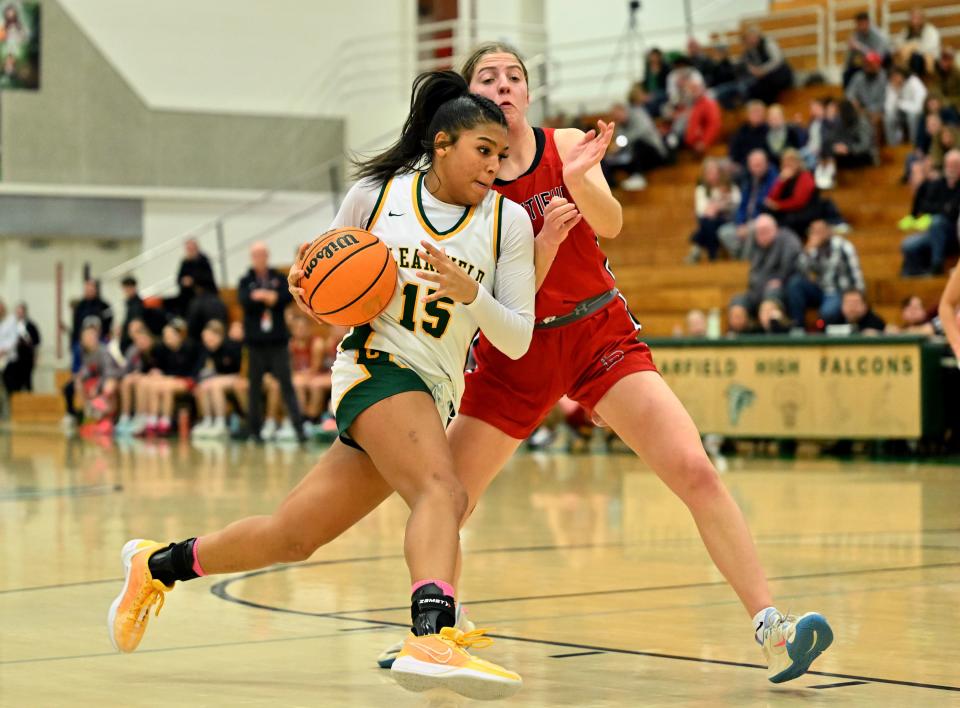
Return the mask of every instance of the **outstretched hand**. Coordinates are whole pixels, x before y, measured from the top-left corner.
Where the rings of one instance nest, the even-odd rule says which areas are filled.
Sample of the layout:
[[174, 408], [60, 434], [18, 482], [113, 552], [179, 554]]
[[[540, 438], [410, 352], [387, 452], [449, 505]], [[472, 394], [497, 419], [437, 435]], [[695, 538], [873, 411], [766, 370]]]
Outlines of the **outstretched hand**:
[[605, 154], [614, 134], [615, 124], [611, 122], [607, 123], [598, 119], [597, 129], [586, 132], [580, 142], [572, 146], [566, 157], [563, 168], [563, 174], [565, 181], [569, 181], [583, 178], [590, 169], [599, 164]]

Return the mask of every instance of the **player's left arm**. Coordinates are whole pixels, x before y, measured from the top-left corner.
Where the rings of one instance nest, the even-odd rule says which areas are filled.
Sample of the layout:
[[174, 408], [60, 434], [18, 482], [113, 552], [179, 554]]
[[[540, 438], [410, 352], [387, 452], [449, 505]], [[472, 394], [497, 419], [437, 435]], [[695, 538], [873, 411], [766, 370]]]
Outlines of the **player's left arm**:
[[620, 234], [623, 222], [621, 205], [612, 194], [599, 165], [614, 134], [614, 124], [598, 121], [598, 129], [585, 133], [577, 129], [558, 129], [554, 134], [556, 144], [562, 160], [564, 181], [579, 211], [599, 237], [614, 238]]

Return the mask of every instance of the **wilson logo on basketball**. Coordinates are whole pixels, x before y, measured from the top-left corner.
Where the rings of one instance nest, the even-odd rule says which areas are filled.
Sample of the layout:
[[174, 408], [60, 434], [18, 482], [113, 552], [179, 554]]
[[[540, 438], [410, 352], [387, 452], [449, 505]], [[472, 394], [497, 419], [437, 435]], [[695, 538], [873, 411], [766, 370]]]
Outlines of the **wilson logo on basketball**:
[[353, 234], [346, 234], [333, 241], [332, 241], [317, 252], [310, 260], [304, 270], [304, 275], [309, 278], [314, 269], [321, 260], [330, 258], [335, 253], [350, 246], [359, 244], [359, 240]]

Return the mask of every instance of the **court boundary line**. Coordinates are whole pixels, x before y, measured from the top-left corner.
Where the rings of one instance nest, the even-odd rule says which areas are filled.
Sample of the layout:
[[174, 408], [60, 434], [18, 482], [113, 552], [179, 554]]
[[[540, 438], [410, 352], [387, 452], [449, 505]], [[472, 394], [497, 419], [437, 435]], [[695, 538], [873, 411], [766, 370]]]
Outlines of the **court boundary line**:
[[[346, 615], [369, 612], [401, 610], [405, 607], [319, 613], [267, 605], [232, 596], [227, 590], [233, 582], [261, 575], [268, 571], [278, 572], [298, 566], [290, 565], [261, 570], [228, 578], [211, 586], [210, 592], [217, 597], [232, 603], [267, 611], [304, 616], [407, 628], [410, 624], [383, 620], [359, 618]], [[751, 663], [618, 648], [498, 634], [488, 634], [492, 637], [504, 640], [596, 652], [648, 657], [724, 666], [767, 670], [766, 666]], [[805, 675], [825, 677], [943, 691], [960, 692], [960, 686], [954, 686], [868, 676], [817, 671], [807, 671]], [[958, 567], [960, 563], [939, 563], [895, 568], [868, 569], [770, 578], [770, 580], [783, 580], [917, 570], [929, 568]], [[724, 581], [682, 586], [660, 586], [643, 589], [628, 589], [620, 591], [604, 591], [577, 593], [560, 597], [619, 594], [652, 590], [666, 590], [690, 587], [726, 585]], [[543, 598], [522, 598], [527, 599], [552, 599], [558, 596], [543, 596]], [[472, 600], [471, 605], [482, 604]], [[493, 603], [497, 600], [487, 600], [486, 603]]]

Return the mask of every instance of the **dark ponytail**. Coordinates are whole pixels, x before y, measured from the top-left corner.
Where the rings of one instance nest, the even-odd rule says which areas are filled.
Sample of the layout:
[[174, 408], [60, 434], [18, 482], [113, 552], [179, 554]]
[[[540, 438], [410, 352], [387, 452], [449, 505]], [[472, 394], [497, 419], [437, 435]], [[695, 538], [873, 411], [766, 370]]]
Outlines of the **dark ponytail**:
[[469, 92], [468, 85], [461, 75], [453, 71], [435, 71], [419, 75], [413, 83], [410, 110], [397, 142], [381, 154], [368, 159], [355, 161], [357, 179], [372, 178], [378, 181], [386, 181], [398, 173], [414, 171], [426, 164], [431, 163], [437, 134], [442, 131], [449, 136], [451, 145], [457, 141], [460, 131], [469, 130], [483, 123], [495, 123], [507, 128], [506, 119], [498, 106], [488, 99]]

